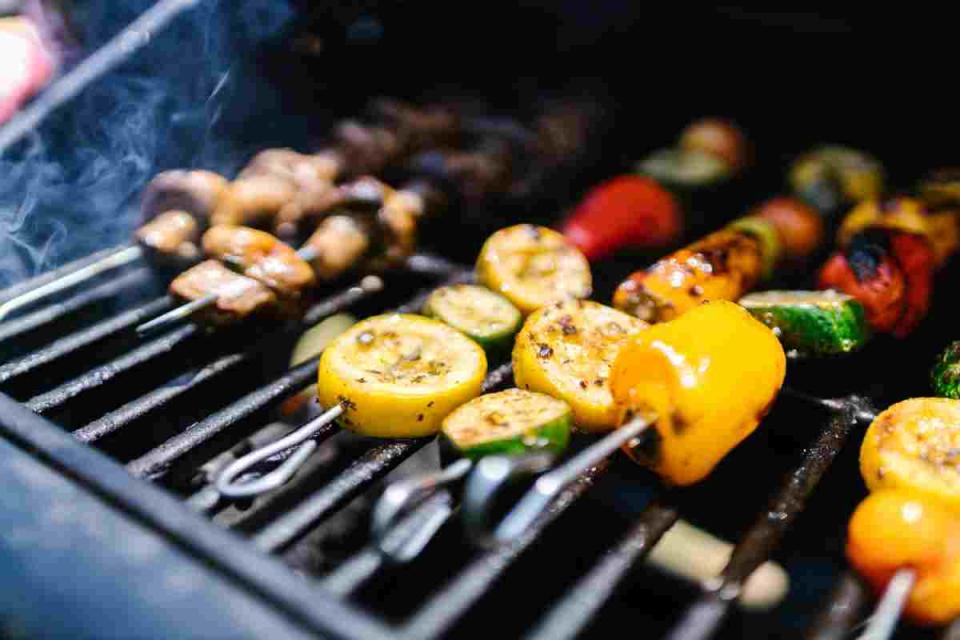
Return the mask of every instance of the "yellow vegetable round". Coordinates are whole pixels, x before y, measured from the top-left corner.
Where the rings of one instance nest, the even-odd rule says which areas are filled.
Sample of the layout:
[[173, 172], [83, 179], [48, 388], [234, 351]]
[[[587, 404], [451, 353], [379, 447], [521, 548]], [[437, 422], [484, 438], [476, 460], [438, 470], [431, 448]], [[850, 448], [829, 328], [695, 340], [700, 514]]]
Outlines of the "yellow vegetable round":
[[930, 497], [960, 509], [960, 419], [960, 401], [946, 398], [914, 398], [893, 405], [878, 415], [866, 432], [860, 451], [860, 467], [865, 482], [872, 491], [884, 488], [907, 489]]
[[458, 331], [440, 322], [419, 316], [402, 314], [388, 314], [370, 318], [353, 326], [330, 344], [320, 358], [317, 396], [322, 406], [329, 407], [339, 403], [346, 409], [339, 422], [346, 428], [364, 435], [388, 438], [420, 437], [437, 433], [443, 419], [458, 406], [479, 395], [487, 369], [486, 355], [477, 344]]
[[529, 316], [515, 342], [513, 353], [513, 368], [516, 385], [521, 388], [541, 392], [566, 401], [572, 408], [575, 426], [586, 431], [603, 431], [613, 429], [619, 424], [609, 385], [610, 370], [619, 349], [631, 335], [645, 328], [646, 323], [624, 313], [592, 301], [571, 300], [547, 306]]
[[640, 440], [650, 447], [624, 448], [635, 461], [648, 465], [671, 484], [688, 485], [703, 479], [729, 451], [751, 434], [773, 403], [785, 377], [786, 359], [780, 343], [772, 331], [735, 303], [720, 300], [701, 304], [676, 319], [656, 325], [637, 334], [621, 348], [611, 374], [611, 390], [620, 412], [617, 424], [625, 423], [633, 413], [653, 411], [657, 416], [655, 440], [648, 435]]
[[504, 295], [526, 315], [541, 307], [565, 300], [586, 298], [591, 294], [592, 280], [588, 262], [584, 255], [561, 234], [548, 228], [527, 224], [522, 224], [499, 230], [489, 237], [480, 252], [476, 267], [478, 282]]

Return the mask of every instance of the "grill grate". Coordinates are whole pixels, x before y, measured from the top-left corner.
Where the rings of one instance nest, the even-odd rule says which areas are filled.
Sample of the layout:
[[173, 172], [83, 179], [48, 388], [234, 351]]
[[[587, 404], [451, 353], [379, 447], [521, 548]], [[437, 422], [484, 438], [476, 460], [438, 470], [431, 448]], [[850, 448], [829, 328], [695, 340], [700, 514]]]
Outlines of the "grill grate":
[[[207, 471], [244, 448], [272, 408], [315, 382], [316, 358], [248, 386], [241, 380], [252, 365], [265, 365], [279, 338], [345, 309], [368, 311], [386, 308], [391, 288], [369, 279], [329, 296], [311, 308], [302, 324], [272, 332], [228, 331], [212, 336], [191, 323], [139, 344], [129, 338], [136, 324], [170, 307], [170, 299], [159, 297], [59, 335], [63, 320], [144, 284], [145, 270], [135, 266], [112, 280], [6, 322], [0, 344], [53, 329], [51, 342], [0, 367], [0, 386], [29, 396], [27, 383], [53, 386], [29, 397], [20, 407], [2, 398], [13, 410], [2, 420], [3, 433], [42, 453], [66, 473], [195, 552], [197, 556], [220, 565], [234, 580], [252, 585], [257, 594], [316, 630], [344, 637], [431, 638], [449, 636], [544, 537], [544, 533], [609, 474], [606, 463], [593, 468], [565, 490], [527, 533], [503, 547], [467, 555], [465, 565], [428, 594], [398, 622], [386, 623], [359, 611], [351, 602], [377, 581], [399, 579], [414, 568], [392, 566], [371, 546], [362, 546], [327, 572], [299, 558], [314, 541], [321, 524], [337, 520], [357, 496], [368, 493], [378, 481], [430, 444], [428, 439], [362, 443], [339, 452], [333, 473], [318, 459], [300, 471], [287, 485], [251, 505], [226, 504], [207, 482]], [[838, 401], [792, 398], [828, 412], [826, 421], [766, 507], [740, 539], [720, 579], [704, 586], [666, 635], [675, 640], [703, 639], [718, 633], [745, 579], [774, 553], [844, 445], [866, 406], [858, 396]], [[554, 597], [523, 633], [538, 640], [572, 638], [586, 630], [614, 599], [618, 589], [683, 510], [673, 491], [653, 499], [637, 516], [628, 531]], [[858, 622], [868, 597], [856, 576], [843, 574], [806, 636], [820, 639], [846, 637]], [[393, 298], [416, 291], [398, 310], [414, 311], [437, 283], [469, 280], [469, 271], [440, 259], [420, 255], [411, 261]], [[236, 387], [233, 398], [208, 411], [205, 404], [197, 421], [171, 429], [148, 429], [142, 438], [133, 432], [153, 422], [175, 421], [182, 403], [214, 387]], [[64, 381], [51, 372], [66, 362], [94, 355], [113, 340], [128, 348]], [[438, 494], [411, 515], [449, 528], [454, 508], [450, 494]], [[165, 364], [192, 351], [186, 371], [170, 384], [141, 386], [126, 379], [143, 374], [152, 382]], [[492, 367], [484, 386], [492, 390], [510, 382], [509, 365]], [[266, 556], [271, 555], [318, 576], [316, 582], [303, 580]], [[72, 437], [25, 409], [74, 425]], [[96, 444], [127, 465], [125, 471], [81, 443]], [[318, 443], [332, 440], [338, 430], [332, 426], [313, 436]], [[247, 541], [224, 535], [223, 526], [247, 534]], [[166, 488], [160, 492], [130, 475]], [[955, 624], [944, 637], [956, 637], [960, 630]], [[184, 496], [183, 501], [172, 501], [169, 492]]]

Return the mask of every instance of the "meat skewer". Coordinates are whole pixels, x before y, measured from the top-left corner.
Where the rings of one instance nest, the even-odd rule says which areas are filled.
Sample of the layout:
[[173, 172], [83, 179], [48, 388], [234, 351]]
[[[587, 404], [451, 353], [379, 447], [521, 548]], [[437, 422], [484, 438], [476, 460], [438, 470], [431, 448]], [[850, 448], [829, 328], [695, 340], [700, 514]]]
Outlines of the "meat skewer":
[[[228, 225], [214, 226], [204, 235], [203, 246], [207, 254], [235, 267], [243, 273], [234, 273], [215, 260], [208, 260], [186, 271], [171, 282], [170, 292], [177, 297], [187, 300], [186, 304], [140, 326], [137, 332], [145, 334], [204, 310], [219, 307], [220, 313], [210, 314], [215, 323], [244, 317], [298, 298], [318, 281], [332, 280], [363, 262], [368, 268], [376, 270], [400, 262], [411, 254], [414, 247], [417, 222], [422, 217], [436, 214], [444, 205], [443, 193], [428, 178], [416, 178], [403, 188], [394, 190], [374, 178], [364, 177], [328, 191], [322, 204], [318, 203], [310, 214], [321, 219], [316, 230], [296, 253], [275, 237], [260, 231]], [[294, 280], [283, 283], [277, 281], [280, 276]]]
[[213, 172], [175, 170], [158, 174], [146, 188], [142, 205], [144, 224], [135, 234], [136, 242], [76, 271], [13, 298], [0, 305], [0, 321], [14, 311], [89, 280], [99, 275], [148, 257], [187, 260], [197, 257], [196, 242], [200, 232], [206, 224], [264, 222], [264, 218], [276, 215], [283, 230], [329, 188], [338, 176], [376, 173], [405, 154], [415, 153], [436, 145], [443, 146], [456, 140], [460, 130], [459, 118], [453, 112], [439, 107], [419, 110], [397, 102], [383, 101], [378, 107], [385, 125], [366, 126], [354, 121], [343, 122], [335, 129], [336, 145], [331, 149], [311, 156], [285, 149], [266, 150], [257, 155], [232, 184]]

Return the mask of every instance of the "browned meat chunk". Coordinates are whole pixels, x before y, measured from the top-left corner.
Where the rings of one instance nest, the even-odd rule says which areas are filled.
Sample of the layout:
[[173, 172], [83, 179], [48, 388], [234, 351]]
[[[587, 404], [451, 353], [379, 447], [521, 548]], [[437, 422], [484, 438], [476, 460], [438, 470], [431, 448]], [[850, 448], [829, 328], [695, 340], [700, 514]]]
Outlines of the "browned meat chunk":
[[202, 221], [207, 220], [217, 207], [228, 183], [225, 178], [213, 172], [198, 170], [173, 170], [163, 172], [154, 177], [146, 187], [142, 198], [141, 209], [144, 221], [148, 221], [161, 214], [173, 210], [185, 211]]
[[315, 283], [315, 276], [309, 264], [297, 255], [296, 251], [269, 233], [245, 227], [221, 225], [210, 228], [203, 236], [203, 248], [208, 255], [222, 261], [248, 276], [263, 283], [284, 297], [299, 297], [304, 290]]
[[199, 239], [199, 225], [193, 216], [183, 210], [172, 210], [159, 215], [140, 227], [135, 233], [136, 237], [141, 244], [160, 255], [178, 258], [191, 259], [200, 255], [197, 243]]
[[276, 311], [278, 303], [277, 297], [267, 286], [256, 280], [234, 272], [215, 260], [207, 260], [189, 269], [178, 276], [171, 282], [169, 290], [172, 295], [187, 301], [197, 300], [211, 294], [217, 294], [216, 304], [203, 311], [203, 319], [216, 324], [224, 324], [246, 318], [252, 315]]
[[235, 180], [224, 193], [210, 220], [211, 225], [225, 224], [262, 226], [271, 220], [286, 205], [295, 199], [298, 191], [296, 184], [289, 179], [270, 174], [258, 174]]
[[316, 258], [312, 260], [312, 264], [319, 278], [326, 280], [334, 279], [358, 264], [369, 249], [369, 235], [362, 225], [352, 217], [340, 215], [334, 215], [323, 220], [315, 233], [311, 235], [306, 244], [316, 253]]
[[318, 183], [329, 183], [335, 180], [341, 171], [341, 161], [335, 152], [323, 152], [312, 155], [302, 154], [290, 149], [270, 149], [257, 153], [239, 175], [240, 179], [253, 176], [267, 174], [288, 179], [301, 188], [309, 188]]

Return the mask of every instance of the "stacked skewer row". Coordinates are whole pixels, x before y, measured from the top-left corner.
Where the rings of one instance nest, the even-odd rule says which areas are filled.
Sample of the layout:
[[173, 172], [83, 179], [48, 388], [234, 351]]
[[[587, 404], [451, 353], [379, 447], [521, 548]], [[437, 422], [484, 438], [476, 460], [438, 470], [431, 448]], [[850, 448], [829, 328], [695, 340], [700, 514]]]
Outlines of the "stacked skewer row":
[[[875, 162], [850, 150], [831, 148], [801, 159], [790, 176], [794, 191], [808, 202], [781, 198], [633, 274], [615, 291], [612, 308], [589, 300], [592, 284], [588, 259], [576, 246], [595, 257], [617, 246], [582, 227], [585, 220], [609, 214], [596, 205], [598, 198], [622, 204], [624, 182], [594, 195], [566, 226], [569, 238], [547, 228], [522, 224], [490, 236], [477, 259], [476, 284], [455, 285], [434, 291], [419, 315], [389, 314], [366, 319], [334, 339], [319, 360], [317, 393], [324, 413], [286, 438], [231, 463], [215, 480], [221, 497], [246, 498], [282, 485], [315, 447], [310, 437], [333, 424], [372, 437], [412, 438], [441, 432], [463, 459], [436, 475], [389, 487], [375, 513], [375, 533], [382, 539], [401, 517], [424, 507], [432, 491], [465, 479], [464, 514], [477, 539], [492, 544], [518, 539], [565, 487], [619, 449], [675, 487], [698, 483], [761, 423], [783, 384], [788, 358], [831, 358], [864, 347], [872, 331], [907, 336], [926, 315], [934, 273], [957, 248], [958, 186], [951, 174], [939, 174], [922, 184], [918, 198], [880, 199], [882, 178]], [[233, 185], [207, 173], [167, 174], [153, 183], [144, 202], [159, 214], [137, 233], [142, 245], [163, 255], [195, 258], [202, 251], [211, 257], [174, 278], [169, 290], [187, 306], [143, 329], [197, 313], [214, 325], [261, 313], [288, 314], [318, 279], [331, 279], [364, 261], [374, 269], [395, 264], [411, 254], [416, 221], [448, 196], [433, 178], [417, 178], [416, 187], [394, 190], [369, 177], [331, 186], [346, 164], [334, 153], [306, 156], [285, 151], [260, 155]], [[910, 614], [922, 621], [943, 622], [958, 616], [956, 483], [946, 470], [959, 437], [952, 400], [920, 400], [878, 416], [864, 443], [863, 472], [871, 487], [885, 490], [870, 497], [851, 523], [850, 559], [876, 586], [892, 585], [876, 627], [889, 630], [903, 598], [910, 597]], [[803, 262], [823, 247], [824, 228], [838, 227], [838, 248], [820, 270], [821, 291], [750, 292], [777, 272]], [[541, 474], [531, 489], [500, 523], [491, 527], [490, 504], [505, 482], [529, 473]], [[630, 197], [643, 193], [644, 223], [676, 216], [677, 205], [659, 184], [627, 184]], [[489, 355], [510, 352], [515, 389], [483, 394]], [[574, 428], [604, 437], [551, 470]], [[269, 219], [281, 236], [299, 233], [318, 220], [300, 252], [268, 233], [244, 225]], [[635, 244], [650, 237], [621, 220], [620, 239]], [[862, 201], [841, 223], [832, 215], [848, 201]], [[886, 535], [902, 554], [876, 554]], [[706, 136], [716, 158], [728, 149]], [[923, 453], [909, 440], [922, 431]], [[198, 246], [201, 219], [210, 223]], [[952, 384], [944, 373], [937, 378], [944, 389]]]

